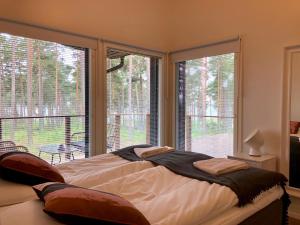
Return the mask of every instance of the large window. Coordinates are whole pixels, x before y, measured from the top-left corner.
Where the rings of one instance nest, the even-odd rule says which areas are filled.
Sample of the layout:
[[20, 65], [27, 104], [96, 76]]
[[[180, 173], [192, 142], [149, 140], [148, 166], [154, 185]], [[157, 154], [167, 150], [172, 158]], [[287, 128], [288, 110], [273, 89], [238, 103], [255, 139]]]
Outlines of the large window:
[[224, 157], [229, 154], [233, 154], [234, 148], [236, 117], [236, 88], [235, 53], [225, 54], [189, 60], [176, 63], [177, 75], [177, 148], [182, 150], [199, 152], [218, 157]]
[[14, 146], [25, 146], [20, 150], [26, 150], [52, 163], [57, 163], [67, 161], [74, 158], [80, 158], [88, 156], [89, 152], [89, 133], [88, 122], [89, 118], [88, 73], [88, 49], [67, 46], [57, 43], [27, 38], [1, 33], [0, 40], [0, 150]]
[[159, 129], [158, 104], [158, 73], [159, 59], [154, 57], [150, 57], [122, 51], [114, 49], [108, 49], [107, 54], [107, 140], [107, 148], [109, 152], [129, 145], [149, 143], [156, 145], [158, 144]]

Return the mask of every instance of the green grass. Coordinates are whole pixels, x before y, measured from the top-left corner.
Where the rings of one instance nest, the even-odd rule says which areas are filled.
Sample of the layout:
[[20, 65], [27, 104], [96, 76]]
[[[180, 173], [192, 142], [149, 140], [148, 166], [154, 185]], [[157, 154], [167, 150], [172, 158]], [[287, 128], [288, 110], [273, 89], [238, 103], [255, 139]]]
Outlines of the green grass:
[[[54, 125], [49, 124], [45, 122], [44, 126], [41, 130], [39, 127], [39, 123], [38, 119], [33, 122], [32, 127], [32, 145], [29, 144], [28, 139], [27, 122], [24, 120], [17, 120], [16, 128], [14, 134], [14, 142], [18, 145], [23, 145], [27, 147], [32, 154], [38, 155], [40, 146], [51, 144], [61, 144], [65, 143], [65, 129], [64, 120], [61, 120], [58, 124]], [[144, 143], [146, 142], [146, 132], [142, 129], [138, 129], [134, 128], [130, 129], [126, 126], [121, 126], [121, 138], [121, 148], [130, 145]], [[84, 132], [84, 126], [82, 122], [77, 118], [71, 118], [71, 134], [77, 132]], [[12, 121], [5, 120], [3, 124], [3, 140], [11, 140], [11, 126]], [[44, 154], [42, 158], [49, 159], [50, 156]]]
[[[14, 140], [17, 145], [23, 145], [27, 147], [31, 153], [38, 155], [40, 146], [51, 144], [61, 144], [65, 143], [65, 127], [64, 120], [56, 121], [57, 125], [52, 125], [45, 122], [44, 128], [40, 129], [39, 126], [39, 121], [38, 119], [33, 122], [32, 137], [32, 141], [34, 142], [30, 145], [28, 142], [27, 127], [27, 122], [24, 120], [17, 120], [17, 123], [15, 131]], [[142, 121], [138, 121], [142, 123], [138, 124], [140, 128], [130, 128], [125, 125], [121, 125], [120, 135], [121, 147], [137, 144], [146, 143], [146, 132], [143, 127]], [[192, 138], [195, 139], [207, 135], [213, 135], [221, 133], [224, 133], [224, 127], [222, 130], [222, 125], [215, 120], [207, 120], [205, 129], [200, 122], [192, 120]], [[84, 125], [79, 118], [71, 118], [71, 134], [76, 132], [80, 132], [84, 131]], [[4, 140], [11, 140], [10, 133], [11, 135], [11, 122], [13, 121], [4, 120], [3, 125], [3, 134]], [[229, 129], [225, 129], [227, 133], [233, 131]], [[48, 158], [51, 156], [44, 155], [43, 158]]]
[[203, 121], [192, 120], [192, 138], [199, 138], [203, 136], [220, 134], [225, 132], [226, 133], [232, 132], [233, 130], [230, 125], [231, 124], [225, 124], [224, 121], [218, 121], [218, 119], [216, 118], [208, 118], [207, 120], [206, 118], [206, 123], [204, 127], [203, 122]]
[[[51, 144], [61, 144], [65, 142], [65, 126], [63, 120], [59, 123], [55, 125], [52, 125], [45, 123], [43, 128], [39, 129], [39, 121], [35, 120], [32, 125], [32, 144], [29, 144], [28, 139], [27, 122], [19, 120], [17, 120], [16, 128], [14, 134], [14, 142], [18, 145], [22, 145], [27, 146], [30, 152], [37, 155], [39, 151], [39, 147], [44, 145]], [[77, 118], [71, 118], [71, 133], [84, 131], [84, 126], [82, 122]], [[11, 131], [12, 133], [11, 124], [12, 121], [5, 121], [3, 124], [3, 140], [11, 140]]]
[[121, 147], [124, 147], [129, 145], [140, 144], [146, 143], [146, 131], [144, 130], [134, 129], [133, 127], [131, 130], [127, 127], [123, 126], [121, 128], [120, 134], [121, 132], [120, 137]]

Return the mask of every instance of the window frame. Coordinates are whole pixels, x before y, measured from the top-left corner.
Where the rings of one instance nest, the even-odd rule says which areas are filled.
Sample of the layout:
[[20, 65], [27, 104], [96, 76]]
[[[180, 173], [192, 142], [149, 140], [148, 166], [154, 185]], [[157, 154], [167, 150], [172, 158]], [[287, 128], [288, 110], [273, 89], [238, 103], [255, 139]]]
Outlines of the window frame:
[[69, 32], [48, 27], [25, 23], [8, 19], [0, 18], [0, 32], [31, 38], [60, 43], [65, 45], [76, 46], [89, 49], [89, 110], [90, 148], [90, 156], [106, 153], [106, 90], [106, 63], [106, 48], [116, 48], [121, 50], [143, 55], [151, 56], [160, 58], [159, 63], [159, 132], [160, 145], [164, 145], [168, 143], [168, 122], [165, 118], [169, 117], [170, 110], [165, 106], [169, 104], [169, 87], [168, 68], [169, 62], [168, 53], [149, 49], [102, 39], [96, 36], [90, 36]]
[[133, 54], [151, 57], [155, 57], [159, 58], [158, 79], [158, 113], [159, 120], [158, 123], [158, 137], [159, 145], [166, 145], [165, 132], [166, 134], [165, 115], [166, 111], [165, 107], [167, 99], [166, 92], [167, 94], [166, 85], [167, 81], [166, 70], [166, 54], [162, 52], [126, 45], [110, 41], [105, 40], [103, 41], [99, 41], [99, 43], [102, 47], [101, 48], [101, 54], [100, 58], [102, 58], [100, 68], [102, 73], [100, 78], [98, 82], [102, 90], [101, 95], [98, 95], [99, 99], [98, 100], [101, 104], [101, 113], [99, 125], [102, 129], [101, 137], [97, 137], [101, 139], [100, 153], [102, 154], [106, 153], [106, 137], [107, 133], [106, 129], [107, 117], [107, 76], [106, 72], [107, 66], [107, 50], [111, 48], [122, 51], [128, 52]]
[[32, 25], [24, 23], [1, 19], [0, 20], [0, 33], [6, 33], [17, 36], [46, 41], [54, 42], [65, 45], [88, 49], [88, 60], [89, 64], [87, 68], [89, 72], [89, 81], [88, 85], [89, 97], [88, 101], [89, 105], [88, 115], [89, 121], [88, 128], [89, 126], [89, 156], [92, 156], [96, 154], [95, 150], [96, 146], [95, 138], [97, 135], [95, 132], [95, 119], [94, 115], [96, 115], [95, 107], [95, 92], [96, 88], [93, 81], [95, 80], [96, 74], [96, 61], [95, 61], [97, 49], [98, 44], [96, 39], [91, 37], [60, 31]]
[[234, 53], [234, 67], [235, 72], [234, 77], [234, 89], [235, 93], [234, 100], [234, 117], [233, 121], [234, 125], [233, 132], [234, 137], [233, 140], [233, 155], [243, 151], [243, 147], [242, 136], [243, 138], [242, 119], [243, 114], [242, 111], [242, 91], [243, 87], [242, 78], [242, 45], [241, 38], [232, 38], [234, 39], [224, 40], [219, 42], [202, 45], [198, 47], [172, 52], [170, 54], [170, 76], [173, 80], [169, 83], [172, 87], [171, 94], [172, 92], [172, 108], [173, 110], [171, 126], [171, 132], [172, 143], [175, 147], [177, 143], [177, 88], [177, 77], [176, 64], [180, 62], [186, 61], [199, 58], [214, 56], [231, 53]]

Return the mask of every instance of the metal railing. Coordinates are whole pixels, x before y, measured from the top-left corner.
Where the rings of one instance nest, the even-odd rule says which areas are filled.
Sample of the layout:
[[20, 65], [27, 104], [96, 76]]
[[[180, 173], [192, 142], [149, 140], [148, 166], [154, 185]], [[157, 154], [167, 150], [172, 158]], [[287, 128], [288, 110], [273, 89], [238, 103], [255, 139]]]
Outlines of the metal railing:
[[[107, 131], [108, 133], [107, 138], [109, 143], [111, 139], [112, 136], [113, 138], [113, 149], [119, 149], [121, 146], [121, 121], [122, 117], [127, 116], [146, 116], [146, 125], [145, 123], [146, 131], [146, 143], [150, 143], [150, 114], [140, 113], [124, 113], [122, 114], [109, 114], [108, 116], [113, 118], [112, 130], [110, 134], [109, 133], [111, 131]], [[64, 141], [66, 145], [70, 145], [72, 139], [71, 126], [71, 118], [80, 117], [84, 118], [86, 116], [84, 115], [62, 115], [58, 116], [35, 116], [13, 117], [0, 117], [0, 140], [3, 140], [4, 128], [3, 123], [5, 120], [9, 120], [38, 119], [42, 119], [63, 118], [64, 120], [64, 137], [65, 135]]]
[[[145, 126], [146, 136], [146, 143], [149, 144], [150, 144], [150, 114], [140, 113], [125, 113], [121, 114], [110, 114], [107, 116], [112, 117], [114, 122], [113, 125], [114, 132], [113, 130], [114, 142], [114, 148], [112, 149], [119, 149], [121, 146], [121, 122], [122, 117], [127, 116], [146, 116], [146, 122]], [[110, 134], [106, 135], [109, 137]]]
[[2, 122], [5, 120], [13, 120], [30, 119], [41, 119], [60, 118], [64, 118], [65, 126], [65, 144], [68, 145], [70, 144], [71, 140], [71, 118], [78, 117], [85, 117], [85, 115], [64, 115], [60, 116], [39, 116], [13, 117], [1, 117], [0, 120], [0, 140], [3, 140], [3, 126]]
[[232, 116], [205, 116], [197, 115], [189, 114], [191, 115], [186, 115], [185, 120], [185, 145], [186, 151], [192, 151], [192, 117], [201, 118], [208, 118], [225, 119], [233, 119], [236, 117]]

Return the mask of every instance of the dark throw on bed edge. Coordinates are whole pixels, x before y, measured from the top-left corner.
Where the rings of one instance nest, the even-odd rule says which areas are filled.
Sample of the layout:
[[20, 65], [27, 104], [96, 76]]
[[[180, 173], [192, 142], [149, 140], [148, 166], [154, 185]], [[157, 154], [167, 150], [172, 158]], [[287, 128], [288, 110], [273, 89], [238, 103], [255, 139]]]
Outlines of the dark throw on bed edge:
[[[212, 158], [212, 157], [204, 154], [192, 152], [175, 151], [150, 157], [144, 160], [150, 161], [155, 164], [164, 166], [175, 173], [183, 176], [199, 180], [200, 181], [206, 181], [210, 183], [215, 183], [229, 187], [237, 196], [239, 200], [238, 205], [241, 207], [251, 202], [261, 193], [271, 188], [276, 185], [280, 185], [284, 191], [282, 198], [283, 207], [282, 208], [283, 213], [282, 216], [282, 224], [287, 224], [287, 212], [290, 201], [289, 197], [285, 189], [285, 187], [287, 180], [285, 176], [280, 173], [250, 167], [249, 169], [241, 170], [217, 176], [212, 175], [198, 169], [193, 166], [193, 162]], [[150, 147], [152, 145], [137, 145], [133, 146], [130, 146], [111, 153], [130, 161], [138, 161], [143, 160], [134, 153], [134, 148]]]

